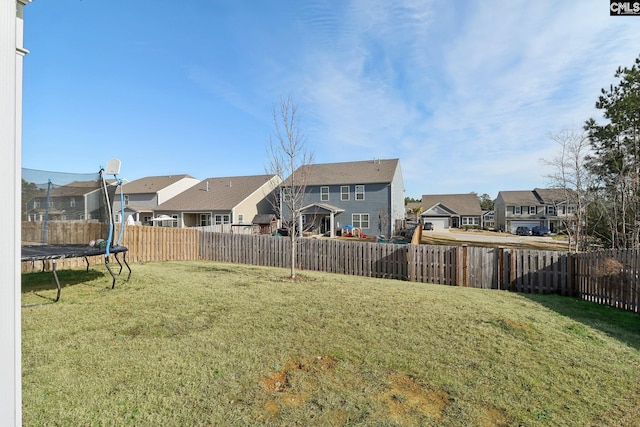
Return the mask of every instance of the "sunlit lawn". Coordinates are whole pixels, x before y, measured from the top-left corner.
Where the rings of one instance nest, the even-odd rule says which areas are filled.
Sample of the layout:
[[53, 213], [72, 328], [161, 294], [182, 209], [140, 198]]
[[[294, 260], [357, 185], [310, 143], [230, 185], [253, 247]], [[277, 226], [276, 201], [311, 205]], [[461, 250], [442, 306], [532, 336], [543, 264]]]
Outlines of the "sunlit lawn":
[[23, 274], [23, 329], [23, 425], [147, 425], [152, 426], [237, 425], [389, 425], [408, 426], [575, 425], [640, 426], [640, 318], [636, 315], [560, 296], [528, 296], [511, 293], [348, 276], [303, 272], [301, 281], [286, 281], [287, 270], [205, 262], [134, 263], [130, 283], [118, 282], [114, 291], [102, 269], [58, 272], [65, 286], [59, 303], [49, 304], [55, 293], [51, 273]]

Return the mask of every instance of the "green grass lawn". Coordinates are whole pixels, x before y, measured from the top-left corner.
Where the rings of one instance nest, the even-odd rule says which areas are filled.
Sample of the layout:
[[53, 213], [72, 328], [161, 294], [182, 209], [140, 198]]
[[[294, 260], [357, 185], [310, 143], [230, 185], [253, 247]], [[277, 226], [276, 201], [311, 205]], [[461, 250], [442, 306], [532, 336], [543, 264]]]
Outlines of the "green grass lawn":
[[284, 280], [287, 270], [205, 262], [135, 263], [131, 280], [110, 290], [110, 279], [101, 271], [59, 271], [63, 287], [60, 303], [48, 303], [55, 295], [51, 273], [23, 274], [22, 348], [24, 425], [244, 426], [248, 425], [413, 426], [575, 425], [640, 426], [640, 317], [636, 315], [560, 296], [530, 296], [505, 292], [306, 272], [294, 283]]

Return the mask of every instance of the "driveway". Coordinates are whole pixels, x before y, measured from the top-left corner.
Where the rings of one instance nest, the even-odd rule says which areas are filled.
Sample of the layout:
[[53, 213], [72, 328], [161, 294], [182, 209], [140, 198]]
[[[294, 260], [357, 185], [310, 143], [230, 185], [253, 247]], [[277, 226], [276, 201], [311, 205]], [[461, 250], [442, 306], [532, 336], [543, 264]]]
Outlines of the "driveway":
[[536, 242], [557, 243], [551, 237], [535, 236], [519, 236], [507, 233], [476, 231], [464, 231], [460, 229], [437, 229], [429, 231], [423, 230], [423, 235], [441, 236], [448, 239], [479, 242], [496, 243]]

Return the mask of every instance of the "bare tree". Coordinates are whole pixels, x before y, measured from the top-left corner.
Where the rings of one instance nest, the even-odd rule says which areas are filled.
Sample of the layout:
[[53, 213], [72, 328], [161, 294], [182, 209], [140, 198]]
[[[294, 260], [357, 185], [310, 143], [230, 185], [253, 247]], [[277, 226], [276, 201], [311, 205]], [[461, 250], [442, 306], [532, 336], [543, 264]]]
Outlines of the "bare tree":
[[[584, 239], [586, 227], [588, 194], [590, 175], [586, 166], [586, 161], [589, 150], [589, 140], [585, 133], [573, 130], [565, 130], [549, 134], [549, 138], [559, 144], [561, 151], [551, 160], [543, 160], [544, 164], [552, 167], [552, 172], [545, 177], [549, 179], [551, 187], [560, 189], [564, 191], [563, 202], [565, 206], [563, 223], [569, 238], [569, 250], [579, 251]], [[572, 211], [568, 208], [575, 203], [575, 209]], [[558, 206], [555, 211], [558, 212]]]
[[313, 155], [306, 150], [306, 139], [301, 130], [298, 108], [289, 97], [281, 97], [279, 106], [273, 108], [273, 119], [276, 133], [270, 137], [268, 150], [269, 162], [269, 171], [285, 179], [276, 192], [272, 205], [281, 221], [281, 225], [285, 230], [290, 243], [290, 278], [294, 279], [296, 275], [297, 244], [303, 230], [303, 219], [301, 210], [304, 206], [309, 167], [313, 161]]

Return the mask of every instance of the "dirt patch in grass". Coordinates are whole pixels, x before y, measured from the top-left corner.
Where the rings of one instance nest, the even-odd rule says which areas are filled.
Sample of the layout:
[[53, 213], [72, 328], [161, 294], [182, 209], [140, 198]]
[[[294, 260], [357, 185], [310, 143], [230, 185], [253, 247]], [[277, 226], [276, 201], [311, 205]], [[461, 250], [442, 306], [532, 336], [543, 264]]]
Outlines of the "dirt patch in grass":
[[389, 411], [388, 413], [391, 420], [402, 425], [418, 425], [421, 418], [425, 415], [434, 420], [439, 421], [443, 418], [445, 409], [449, 405], [451, 400], [449, 395], [445, 392], [440, 390], [430, 390], [420, 384], [410, 377], [393, 374], [389, 376], [389, 388], [378, 397], [388, 405]]

